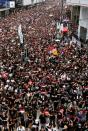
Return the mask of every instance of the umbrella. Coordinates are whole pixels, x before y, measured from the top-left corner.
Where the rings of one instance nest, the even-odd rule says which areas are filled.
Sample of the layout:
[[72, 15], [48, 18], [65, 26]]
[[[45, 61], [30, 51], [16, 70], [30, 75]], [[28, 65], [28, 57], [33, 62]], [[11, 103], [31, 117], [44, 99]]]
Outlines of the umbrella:
[[58, 56], [58, 52], [56, 48], [52, 50], [52, 54], [56, 56]]
[[63, 27], [63, 30], [61, 30], [65, 33], [68, 32], [68, 28], [67, 27]]
[[43, 113], [47, 116], [49, 116], [50, 115], [48, 111], [46, 111]]

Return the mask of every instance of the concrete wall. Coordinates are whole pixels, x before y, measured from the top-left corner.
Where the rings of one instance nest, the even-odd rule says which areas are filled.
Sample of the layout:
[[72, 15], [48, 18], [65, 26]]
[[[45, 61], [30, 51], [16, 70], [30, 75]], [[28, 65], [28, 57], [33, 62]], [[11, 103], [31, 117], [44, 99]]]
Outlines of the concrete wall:
[[80, 27], [83, 27], [87, 29], [87, 32], [86, 39], [88, 39], [88, 8], [86, 7], [81, 7], [80, 10], [80, 14], [79, 23], [78, 36], [80, 36]]

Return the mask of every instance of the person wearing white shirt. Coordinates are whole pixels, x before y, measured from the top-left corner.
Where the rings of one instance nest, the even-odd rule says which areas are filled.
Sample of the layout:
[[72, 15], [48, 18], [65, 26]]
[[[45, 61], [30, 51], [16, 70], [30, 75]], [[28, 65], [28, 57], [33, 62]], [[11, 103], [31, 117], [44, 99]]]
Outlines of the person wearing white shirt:
[[17, 126], [17, 131], [25, 131], [25, 127], [20, 124], [18, 128]]

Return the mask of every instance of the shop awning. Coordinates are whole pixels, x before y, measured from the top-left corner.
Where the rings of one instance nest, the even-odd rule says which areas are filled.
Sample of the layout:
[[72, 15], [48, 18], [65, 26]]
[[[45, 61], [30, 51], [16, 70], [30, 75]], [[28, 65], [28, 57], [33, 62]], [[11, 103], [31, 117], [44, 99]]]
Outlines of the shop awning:
[[1, 8], [0, 11], [1, 12], [11, 9], [9, 8]]

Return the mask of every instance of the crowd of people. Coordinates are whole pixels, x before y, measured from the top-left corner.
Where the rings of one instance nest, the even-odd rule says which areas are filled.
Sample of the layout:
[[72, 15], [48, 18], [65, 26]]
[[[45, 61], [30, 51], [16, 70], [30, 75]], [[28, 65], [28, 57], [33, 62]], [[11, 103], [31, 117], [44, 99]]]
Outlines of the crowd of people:
[[[67, 34], [63, 34], [63, 36], [59, 42], [55, 42], [57, 33], [56, 26], [57, 21], [59, 21], [60, 17], [60, 12], [59, 8], [57, 4], [51, 1], [49, 1], [42, 4], [31, 7], [16, 9], [8, 16], [0, 21], [0, 84], [0, 131], [35, 131], [88, 131], [88, 55], [87, 51], [88, 51], [85, 47], [82, 47], [72, 41], [72, 36]], [[24, 43], [20, 43], [18, 32], [18, 28], [21, 23], [24, 40]], [[55, 49], [56, 53], [52, 53], [52, 49]]]

